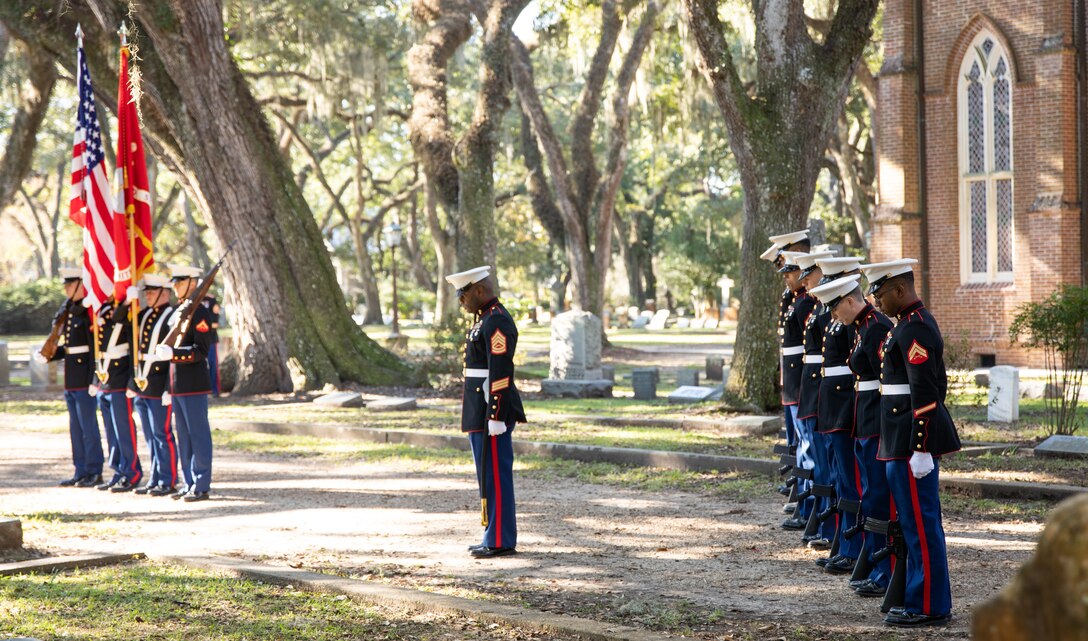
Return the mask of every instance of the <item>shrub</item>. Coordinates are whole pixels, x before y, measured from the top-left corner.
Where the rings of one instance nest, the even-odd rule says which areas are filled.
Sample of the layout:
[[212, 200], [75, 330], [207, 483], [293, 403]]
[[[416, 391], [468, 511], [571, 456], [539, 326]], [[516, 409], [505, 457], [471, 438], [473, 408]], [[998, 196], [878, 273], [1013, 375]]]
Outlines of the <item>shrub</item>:
[[1085, 365], [1088, 364], [1088, 288], [1066, 285], [1041, 302], [1030, 302], [1019, 307], [1009, 331], [1012, 340], [1030, 348], [1038, 348], [1043, 351], [1048, 382], [1061, 392], [1054, 398], [1045, 398], [1047, 433], [1052, 434], [1072, 435], [1081, 426], [1077, 412]]
[[53, 316], [65, 299], [62, 285], [59, 280], [42, 279], [21, 284], [0, 287], [0, 334], [27, 333], [49, 333]]

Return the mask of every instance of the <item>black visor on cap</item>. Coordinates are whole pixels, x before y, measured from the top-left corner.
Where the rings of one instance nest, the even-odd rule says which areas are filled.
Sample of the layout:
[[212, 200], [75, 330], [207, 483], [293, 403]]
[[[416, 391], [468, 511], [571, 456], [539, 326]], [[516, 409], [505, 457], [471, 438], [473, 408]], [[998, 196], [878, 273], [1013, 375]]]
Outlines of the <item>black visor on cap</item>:
[[66, 278], [62, 281], [66, 284], [74, 282], [78, 282], [82, 280], [82, 277], [74, 277], [70, 278]]
[[886, 276], [878, 279], [870, 283], [870, 286], [868, 290], [868, 295], [874, 295], [890, 278]]
[[778, 273], [786, 273], [800, 270], [799, 266], [792, 264], [787, 264], [778, 270]]
[[827, 284], [844, 276], [846, 272], [842, 272], [835, 274], [830, 274], [824, 273], [818, 284], [821, 285]]
[[804, 269], [800, 275], [800, 278], [804, 279], [815, 271], [819, 267], [813, 266], [808, 268]]

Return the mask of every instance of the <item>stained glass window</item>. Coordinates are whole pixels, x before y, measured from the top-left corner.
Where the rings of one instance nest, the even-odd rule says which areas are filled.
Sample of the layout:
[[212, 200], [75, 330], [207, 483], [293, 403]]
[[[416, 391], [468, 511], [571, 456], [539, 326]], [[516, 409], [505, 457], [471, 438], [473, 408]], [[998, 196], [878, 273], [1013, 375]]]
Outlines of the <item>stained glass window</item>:
[[1012, 251], [1013, 243], [1013, 212], [1012, 179], [1001, 179], [996, 181], [997, 221], [997, 272], [1011, 272], [1013, 268], [1013, 255]]
[[979, 63], [975, 62], [968, 77], [967, 101], [969, 173], [981, 173], [985, 171], [985, 121], [984, 92], [980, 79], [981, 74]]

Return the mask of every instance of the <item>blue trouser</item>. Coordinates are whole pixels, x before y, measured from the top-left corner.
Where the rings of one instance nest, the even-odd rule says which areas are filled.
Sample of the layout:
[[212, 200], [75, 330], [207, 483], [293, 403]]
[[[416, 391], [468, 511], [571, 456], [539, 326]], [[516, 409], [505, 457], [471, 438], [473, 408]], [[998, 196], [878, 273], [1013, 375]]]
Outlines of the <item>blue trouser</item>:
[[915, 479], [906, 459], [887, 461], [887, 478], [897, 508], [898, 516], [907, 550], [906, 583], [904, 606], [909, 613], [936, 616], [948, 615], [951, 610], [951, 595], [946, 546], [939, 497], [939, 462], [935, 460], [935, 469], [922, 479]]
[[[487, 502], [487, 525], [484, 531], [482, 542], [483, 546], [514, 548], [517, 542], [517, 532], [515, 502], [512, 468], [513, 464], [512, 429], [499, 436], [488, 436], [487, 431], [469, 432], [469, 438], [477, 473], [477, 482], [484, 485]], [[487, 444], [485, 453], [485, 440]]]
[[187, 487], [194, 492], [209, 492], [212, 473], [212, 443], [208, 413], [208, 393], [180, 396], [173, 396], [172, 404], [182, 471]]
[[[856, 440], [854, 449], [859, 468], [861, 485], [862, 512], [865, 517], [883, 521], [889, 520], [892, 512], [892, 502], [887, 480], [886, 462], [876, 459], [880, 437], [875, 436]], [[891, 556], [873, 563], [873, 568], [868, 578], [883, 587], [887, 587], [890, 579], [891, 571]], [[874, 553], [886, 547], [886, 535], [865, 531], [864, 540], [870, 560]]]
[[209, 368], [211, 384], [211, 393], [216, 396], [220, 395], [219, 367], [218, 350], [218, 342], [211, 342], [207, 356], [207, 360]]
[[[835, 431], [827, 434], [832, 456], [834, 484], [838, 498], [856, 502], [860, 500], [858, 472], [854, 451], [855, 440], [848, 431]], [[856, 525], [857, 515], [839, 511], [838, 518], [840, 535], [839, 554], [846, 557], [857, 559], [860, 553], [863, 539], [860, 534], [848, 539], [842, 533]]]
[[783, 406], [784, 414], [784, 425], [786, 433], [787, 447], [794, 447], [797, 442], [796, 428], [794, 427], [793, 414], [790, 410], [791, 406]]
[[144, 428], [145, 438], [151, 451], [152, 467], [148, 485], [174, 487], [177, 483], [177, 447], [171, 427], [171, 413], [168, 406], [162, 405], [161, 398], [149, 397], [138, 397], [134, 402], [134, 407]]
[[[815, 419], [801, 419], [797, 417], [798, 405], [788, 405], [788, 409], [797, 435], [796, 452], [796, 467], [800, 469], [814, 470], [816, 466], [812, 444], [812, 436]], [[814, 499], [810, 498], [800, 503], [798, 515], [803, 519], [807, 519], [813, 505]], [[811, 488], [811, 481], [798, 478], [797, 489], [799, 494]]]
[[103, 432], [105, 433], [107, 446], [106, 455], [106, 462], [111, 469], [114, 470], [113, 479], [117, 480], [121, 478], [120, 454], [117, 447], [115, 432], [113, 428], [113, 417], [111, 412], [110, 405], [105, 393], [99, 392], [96, 398], [97, 405], [101, 413], [103, 425]]
[[[813, 483], [817, 485], [834, 486], [832, 468], [833, 470], [833, 452], [831, 448], [829, 435], [821, 433], [815, 431], [817, 420], [815, 416], [800, 421], [807, 424], [812, 440], [812, 453], [815, 464]], [[832, 540], [837, 528], [837, 519], [829, 518], [820, 524], [818, 534], [820, 538]], [[813, 497], [811, 507], [819, 513], [827, 509], [830, 504], [830, 499], [826, 497]]]
[[127, 398], [124, 390], [99, 393], [99, 404], [102, 414], [108, 442], [111, 434], [113, 438], [111, 444], [110, 463], [115, 471], [115, 476], [123, 477], [133, 484], [139, 483], [143, 475], [141, 463], [138, 455], [136, 429], [132, 414], [131, 399]]
[[72, 458], [75, 469], [75, 478], [91, 475], [96, 476], [102, 473], [104, 458], [100, 434], [95, 407], [95, 399], [89, 395], [86, 389], [63, 392], [69, 415], [69, 425], [72, 448]]

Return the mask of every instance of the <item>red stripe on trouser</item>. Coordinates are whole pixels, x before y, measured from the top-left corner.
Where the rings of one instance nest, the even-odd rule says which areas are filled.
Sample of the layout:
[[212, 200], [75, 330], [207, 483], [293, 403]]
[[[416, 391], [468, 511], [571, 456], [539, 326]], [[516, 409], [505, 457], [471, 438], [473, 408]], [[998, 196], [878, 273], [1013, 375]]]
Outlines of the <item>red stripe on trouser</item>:
[[[897, 510], [894, 499], [894, 498], [889, 491], [889, 522], [897, 520]], [[895, 571], [896, 563], [900, 561], [896, 555], [892, 555], [891, 560], [891, 569], [893, 573]], [[888, 544], [895, 542], [893, 537], [888, 537]], [[887, 481], [886, 475], [884, 480]]]
[[136, 464], [138, 460], [137, 447], [137, 440], [133, 410], [132, 399], [126, 395], [127, 416], [130, 429], [130, 436], [132, 447], [132, 456], [131, 467], [134, 477], [130, 482], [137, 483], [140, 479], [142, 475], [137, 472]]
[[495, 547], [503, 547], [502, 542], [502, 498], [497, 449], [497, 437], [492, 436], [492, 447], [491, 447], [493, 463], [493, 477], [495, 492]]
[[170, 452], [170, 482], [169, 486], [172, 487], [177, 484], [177, 458], [174, 440], [170, 431], [171, 427], [171, 419], [172, 413], [171, 406], [165, 406], [166, 412], [166, 419], [164, 427], [164, 431], [166, 439]]
[[910, 485], [911, 495], [916, 526], [920, 543], [923, 567], [923, 610], [922, 614], [929, 615], [931, 611], [931, 573], [927, 539], [926, 538], [917, 489], [917, 481], [907, 465], [907, 473]]

